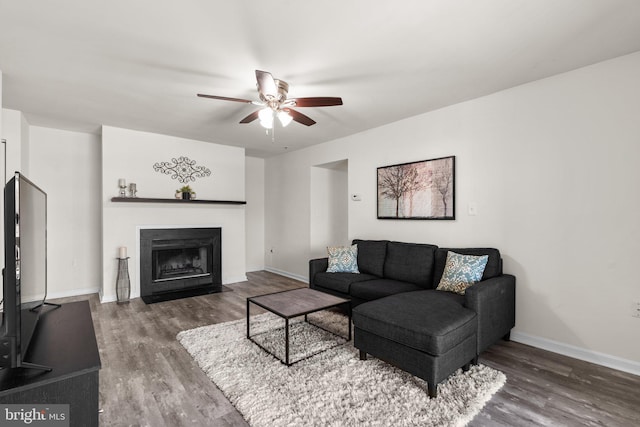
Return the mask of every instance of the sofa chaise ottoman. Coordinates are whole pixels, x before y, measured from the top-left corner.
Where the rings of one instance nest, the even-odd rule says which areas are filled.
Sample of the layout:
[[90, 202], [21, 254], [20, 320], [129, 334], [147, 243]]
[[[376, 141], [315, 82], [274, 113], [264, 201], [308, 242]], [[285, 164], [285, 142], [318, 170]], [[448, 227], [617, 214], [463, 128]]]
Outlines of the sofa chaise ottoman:
[[476, 347], [477, 343], [477, 319], [476, 313], [460, 304], [450, 293], [433, 290], [424, 290], [398, 294], [360, 305], [353, 310], [352, 316], [354, 327], [354, 346], [360, 350], [360, 360], [365, 360], [367, 352], [412, 374], [427, 381], [428, 393], [431, 397], [437, 397], [437, 384], [444, 380], [460, 367], [468, 368], [470, 363], [477, 363]]

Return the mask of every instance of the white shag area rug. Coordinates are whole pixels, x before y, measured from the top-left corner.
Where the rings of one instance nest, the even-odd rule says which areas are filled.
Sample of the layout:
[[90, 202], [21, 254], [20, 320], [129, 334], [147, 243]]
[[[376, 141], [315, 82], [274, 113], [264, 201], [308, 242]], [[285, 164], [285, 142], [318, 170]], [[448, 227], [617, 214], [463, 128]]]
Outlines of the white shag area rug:
[[[476, 416], [492, 395], [504, 385], [506, 378], [503, 373], [483, 365], [473, 366], [468, 372], [458, 371], [438, 387], [438, 398], [428, 398], [426, 382], [371, 356], [365, 361], [361, 361], [353, 344], [309, 324], [299, 318], [290, 321], [290, 348], [292, 361], [303, 359], [289, 368], [246, 338], [246, 323], [244, 319], [180, 332], [176, 337], [207, 375], [221, 390], [252, 427], [304, 426], [464, 426]], [[251, 317], [251, 334], [254, 339], [283, 358], [284, 352], [284, 320], [270, 313]], [[347, 318], [334, 312], [325, 311], [309, 315], [309, 321], [346, 336]]]

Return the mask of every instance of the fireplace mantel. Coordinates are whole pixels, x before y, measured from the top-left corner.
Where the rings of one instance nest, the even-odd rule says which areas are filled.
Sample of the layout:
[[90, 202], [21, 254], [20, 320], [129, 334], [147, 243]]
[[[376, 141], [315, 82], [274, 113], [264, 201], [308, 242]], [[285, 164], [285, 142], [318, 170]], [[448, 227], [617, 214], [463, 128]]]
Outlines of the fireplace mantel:
[[193, 199], [188, 200], [184, 199], [145, 198], [137, 197], [114, 197], [110, 199], [113, 202], [138, 203], [160, 203], [183, 204], [215, 204], [238, 205], [244, 205], [248, 202], [244, 201], [215, 200]]

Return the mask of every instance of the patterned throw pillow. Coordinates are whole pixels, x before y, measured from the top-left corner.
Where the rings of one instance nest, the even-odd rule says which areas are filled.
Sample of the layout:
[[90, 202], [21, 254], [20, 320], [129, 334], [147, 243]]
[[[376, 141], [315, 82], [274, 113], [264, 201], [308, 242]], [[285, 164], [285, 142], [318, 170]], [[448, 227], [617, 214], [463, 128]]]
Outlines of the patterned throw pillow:
[[340, 272], [355, 273], [359, 273], [357, 262], [357, 245], [353, 245], [349, 247], [327, 247], [328, 255], [328, 265], [327, 272], [331, 272], [335, 273]]
[[488, 255], [479, 256], [465, 255], [459, 254], [448, 250], [445, 268], [441, 279], [436, 289], [438, 290], [454, 292], [464, 296], [466, 289], [481, 280], [485, 268], [488, 261]]

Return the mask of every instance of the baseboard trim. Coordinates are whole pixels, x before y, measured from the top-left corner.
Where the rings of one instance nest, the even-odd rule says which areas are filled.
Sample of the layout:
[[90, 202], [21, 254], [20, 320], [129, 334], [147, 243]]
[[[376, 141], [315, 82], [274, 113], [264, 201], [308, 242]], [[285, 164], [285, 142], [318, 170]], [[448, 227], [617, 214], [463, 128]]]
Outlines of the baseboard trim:
[[222, 283], [224, 285], [242, 282], [247, 281], [248, 279], [246, 275], [241, 275], [243, 276], [231, 277], [227, 277], [223, 278]]
[[280, 275], [306, 283], [308, 283], [308, 279], [306, 277], [295, 274], [281, 270], [270, 267], [265, 267], [265, 269], [263, 270]]
[[107, 297], [101, 294], [100, 302], [103, 303], [108, 303], [117, 301], [117, 296], [114, 295], [112, 296]]
[[100, 293], [100, 288], [80, 288], [82, 289], [77, 289], [61, 291], [53, 292], [47, 292], [47, 300], [51, 299], [55, 299], [76, 296], [87, 295], [91, 294]]
[[512, 331], [511, 336], [511, 340], [534, 347], [542, 349], [599, 365], [640, 376], [640, 363], [632, 360], [626, 359], [611, 355], [594, 351], [548, 339], [520, 332]]

